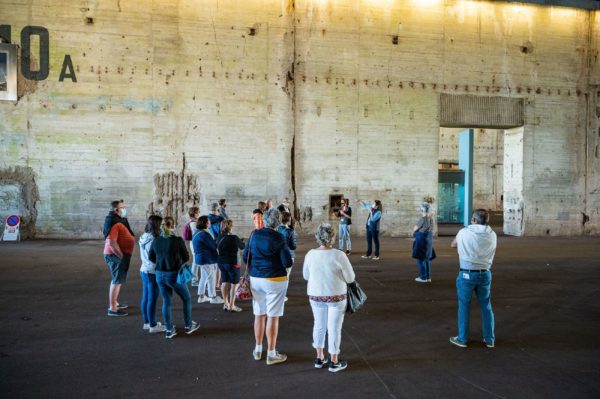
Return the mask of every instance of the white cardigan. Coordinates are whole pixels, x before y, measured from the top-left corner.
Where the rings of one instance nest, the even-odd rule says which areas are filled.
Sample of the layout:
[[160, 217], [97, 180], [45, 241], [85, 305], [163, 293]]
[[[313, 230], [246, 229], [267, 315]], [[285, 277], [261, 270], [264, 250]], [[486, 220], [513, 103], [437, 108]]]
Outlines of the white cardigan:
[[307, 294], [310, 296], [327, 296], [342, 295], [347, 293], [347, 284], [355, 281], [355, 275], [347, 255], [342, 251], [335, 249], [326, 250], [312, 249], [305, 256], [303, 267], [303, 278], [308, 281], [307, 288]]

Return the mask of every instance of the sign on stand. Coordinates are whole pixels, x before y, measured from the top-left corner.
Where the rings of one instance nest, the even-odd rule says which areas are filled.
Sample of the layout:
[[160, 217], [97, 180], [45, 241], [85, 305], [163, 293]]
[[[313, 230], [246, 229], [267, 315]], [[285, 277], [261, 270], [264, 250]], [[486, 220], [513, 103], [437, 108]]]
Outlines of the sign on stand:
[[20, 217], [16, 215], [11, 215], [7, 217], [4, 230], [2, 237], [2, 241], [20, 241]]

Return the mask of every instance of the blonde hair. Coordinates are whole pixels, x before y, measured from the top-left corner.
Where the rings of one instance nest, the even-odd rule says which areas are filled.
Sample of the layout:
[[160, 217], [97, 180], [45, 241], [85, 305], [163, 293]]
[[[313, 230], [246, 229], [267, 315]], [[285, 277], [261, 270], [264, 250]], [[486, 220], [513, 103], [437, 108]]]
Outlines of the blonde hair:
[[175, 226], [175, 222], [173, 217], [168, 216], [163, 219], [163, 228], [170, 231], [174, 230]]

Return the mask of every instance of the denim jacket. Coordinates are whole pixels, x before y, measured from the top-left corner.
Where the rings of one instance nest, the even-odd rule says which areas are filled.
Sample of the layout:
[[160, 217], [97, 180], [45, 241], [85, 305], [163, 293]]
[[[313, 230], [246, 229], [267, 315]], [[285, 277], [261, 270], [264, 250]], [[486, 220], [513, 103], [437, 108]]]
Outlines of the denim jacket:
[[283, 225], [280, 225], [277, 229], [278, 232], [282, 234], [289, 249], [294, 251], [297, 247], [297, 240], [296, 235], [294, 229], [291, 228]]
[[192, 246], [193, 244], [195, 258], [194, 263], [197, 265], [216, 264], [218, 256], [216, 243], [212, 235], [205, 230], [195, 232], [192, 242]]
[[370, 205], [368, 204], [364, 204], [363, 207], [364, 209], [368, 209], [370, 210], [370, 214], [367, 220], [366, 225], [367, 230], [372, 231], [379, 231], [380, 229], [380, 224], [382, 213], [382, 212], [374, 208]]

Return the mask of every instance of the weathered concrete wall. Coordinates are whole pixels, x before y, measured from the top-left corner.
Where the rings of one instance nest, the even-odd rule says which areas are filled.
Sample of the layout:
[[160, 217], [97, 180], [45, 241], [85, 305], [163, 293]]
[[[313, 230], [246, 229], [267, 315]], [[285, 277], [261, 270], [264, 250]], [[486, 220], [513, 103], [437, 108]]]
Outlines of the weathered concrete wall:
[[[435, 193], [439, 125], [436, 116], [439, 92], [524, 97], [526, 106], [524, 195], [525, 207], [524, 234], [579, 234], [584, 232], [580, 214], [593, 202], [586, 202], [586, 170], [597, 169], [597, 164], [586, 167], [584, 159], [586, 128], [579, 118], [585, 110], [581, 100], [587, 95], [598, 97], [586, 81], [591, 78], [590, 69], [596, 70], [598, 46], [589, 36], [598, 37], [598, 16], [592, 12], [480, 2], [445, 2], [439, 7], [417, 7], [414, 2], [393, 2], [381, 3], [351, 2], [346, 6], [331, 1], [323, 5], [308, 1], [297, 3], [300, 23], [297, 30], [299, 73], [308, 77], [295, 88], [303, 93], [296, 98], [302, 113], [302, 186], [299, 194], [305, 203], [319, 206], [326, 202], [326, 194], [338, 190], [355, 198], [380, 197], [386, 206], [384, 228], [391, 233], [403, 234], [414, 222], [414, 209], [423, 196]], [[325, 216], [325, 211], [315, 213], [318, 221]], [[589, 225], [598, 226], [597, 217]], [[328, 152], [335, 146], [335, 153]]]
[[[416, 220], [415, 208], [424, 196], [436, 196], [439, 130], [439, 93], [507, 96], [525, 98], [524, 191], [525, 235], [600, 233], [600, 219], [598, 111], [600, 20], [597, 12], [511, 4], [445, 0], [436, 5], [419, 6], [417, 1], [223, 1], [196, 0], [55, 2], [0, 0], [1, 24], [11, 25], [13, 43], [20, 43], [19, 33], [25, 25], [43, 26], [50, 32], [50, 75], [29, 87], [16, 104], [0, 102], [0, 169], [30, 166], [39, 190], [36, 226], [38, 237], [99, 237], [100, 223], [112, 198], [126, 198], [135, 228], [141, 228], [148, 212], [158, 209], [178, 217], [189, 204], [199, 203], [204, 212], [216, 198], [229, 198], [229, 212], [243, 231], [250, 229], [250, 213], [257, 199], [291, 197], [304, 220], [301, 229], [308, 232], [328, 217], [329, 194], [342, 194], [354, 199], [382, 199], [384, 206], [383, 231], [393, 235], [405, 235]], [[59, 78], [65, 54], [71, 55], [78, 82]], [[360, 231], [367, 214], [356, 209], [355, 228]], [[589, 217], [584, 226], [582, 213]]]
[[0, 228], [4, 231], [4, 224], [7, 217], [14, 214], [19, 215], [21, 219], [19, 232], [21, 239], [33, 238], [36, 234], [36, 229], [37, 211], [36, 206], [39, 196], [33, 170], [27, 167], [16, 167], [0, 170], [0, 218], [2, 221]]

